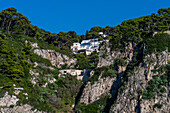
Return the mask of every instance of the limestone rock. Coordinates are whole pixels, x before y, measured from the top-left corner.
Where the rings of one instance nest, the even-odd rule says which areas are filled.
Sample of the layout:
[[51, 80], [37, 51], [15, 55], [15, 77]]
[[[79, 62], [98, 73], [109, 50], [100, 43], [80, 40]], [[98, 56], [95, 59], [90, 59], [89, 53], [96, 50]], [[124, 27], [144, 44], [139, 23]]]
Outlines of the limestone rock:
[[32, 110], [31, 111], [32, 107], [30, 105], [26, 104], [25, 105], [19, 106], [14, 106], [13, 108], [9, 108], [5, 107], [4, 108], [0, 108], [0, 112], [3, 113], [45, 113], [37, 110], [38, 109]]
[[[155, 65], [161, 66], [162, 65], [166, 65], [168, 62], [169, 56], [170, 54], [167, 50], [160, 53], [154, 53], [150, 55], [146, 55], [142, 62], [134, 73], [129, 77], [128, 78], [128, 82], [123, 91], [124, 92], [119, 92], [117, 98], [116, 103], [113, 105], [112, 106], [110, 110], [110, 113], [118, 112], [125, 113], [131, 113], [135, 112], [140, 113], [166, 113], [170, 108], [170, 103], [169, 101], [170, 99], [168, 95], [168, 91], [169, 89], [165, 87], [166, 91], [166, 92], [161, 95], [156, 95], [154, 99], [145, 100], [141, 98], [143, 96], [137, 92], [140, 90], [143, 91], [147, 86], [147, 82], [152, 79], [152, 76], [156, 74], [151, 71], [153, 68], [154, 70]], [[160, 104], [162, 105], [161, 109], [157, 108], [154, 108], [155, 103], [156, 104]], [[164, 73], [159, 73], [162, 74]]]
[[93, 84], [92, 84], [89, 82], [88, 82], [83, 91], [83, 93], [80, 99], [80, 103], [83, 103], [88, 104], [93, 102], [99, 99], [100, 99], [100, 97], [106, 93], [108, 93], [110, 90], [114, 81], [116, 78], [105, 77], [107, 78], [102, 78], [97, 81]]
[[11, 105], [16, 105], [17, 101], [19, 100], [16, 96], [12, 95], [13, 96], [8, 95], [8, 92], [6, 92], [3, 98], [0, 98], [0, 106], [5, 106], [9, 107]]
[[[115, 49], [115, 51], [111, 51], [111, 49], [109, 47], [109, 42], [106, 43], [106, 44], [101, 47], [99, 54], [100, 58], [99, 56], [99, 62], [97, 66], [97, 67], [108, 66], [112, 64], [114, 64], [115, 60], [115, 59], [125, 57], [127, 58], [127, 63], [132, 60], [133, 55], [133, 51], [135, 47], [136, 46], [131, 44], [133, 43], [129, 43], [126, 47], [125, 52], [116, 51]], [[103, 57], [104, 54], [108, 55], [104, 58]]]
[[[1, 98], [0, 99], [0, 113], [34, 113], [34, 111], [30, 110], [33, 108], [31, 106], [27, 104], [19, 106], [17, 106], [17, 101], [19, 100], [16, 96], [12, 95], [13, 96], [8, 95], [8, 92], [6, 92], [4, 96]], [[36, 110], [36, 113], [43, 113], [41, 112]], [[14, 107], [9, 107], [12, 105]], [[24, 95], [29, 95], [27, 94], [26, 94]]]
[[45, 59], [48, 59], [51, 63], [52, 65], [58, 67], [56, 68], [60, 68], [63, 66], [61, 65], [66, 65], [71, 68], [75, 68], [74, 67], [77, 61], [76, 59], [72, 59], [67, 56], [55, 51], [56, 50], [52, 50], [38, 49], [34, 49], [34, 53], [40, 56]]

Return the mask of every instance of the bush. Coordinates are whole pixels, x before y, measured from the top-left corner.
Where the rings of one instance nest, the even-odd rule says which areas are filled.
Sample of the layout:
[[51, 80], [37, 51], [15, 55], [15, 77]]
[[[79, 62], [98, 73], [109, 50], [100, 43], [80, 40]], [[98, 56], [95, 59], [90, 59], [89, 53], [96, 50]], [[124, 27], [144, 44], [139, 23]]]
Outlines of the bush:
[[[164, 88], [166, 86], [168, 82], [168, 79], [167, 81], [169, 74], [168, 76], [169, 72], [169, 71], [167, 67], [164, 69], [165, 74], [163, 75], [155, 75], [154, 74], [153, 79], [151, 79], [148, 83], [149, 86], [144, 90], [143, 95], [143, 99], [149, 99], [154, 97], [154, 94], [160, 94], [164, 93], [166, 89]], [[160, 70], [159, 68], [158, 70]], [[163, 86], [164, 84], [164, 87]]]
[[156, 104], [152, 107], [156, 108], [156, 107], [160, 109], [162, 106], [162, 104]]
[[15, 105], [10, 105], [10, 108], [13, 108], [14, 106]]
[[170, 35], [169, 35], [165, 33], [159, 33], [154, 36], [155, 37], [149, 38], [147, 39], [146, 42], [148, 46], [148, 51], [147, 49], [148, 53], [152, 53], [155, 49], [159, 52], [166, 50], [167, 47], [170, 52], [170, 43], [169, 45], [170, 39]]
[[101, 74], [102, 72], [102, 78], [107, 77], [117, 77], [117, 72], [114, 68], [113, 65], [109, 65], [111, 66], [105, 66], [98, 68], [97, 67], [94, 71], [95, 73], [94, 74], [89, 80], [92, 84], [96, 81], [97, 81], [99, 77]]
[[107, 103], [107, 101], [110, 97], [111, 96], [106, 96], [104, 97], [103, 97], [96, 101], [91, 104], [86, 105], [84, 104], [79, 104], [75, 106], [75, 112], [88, 113], [102, 113], [103, 112], [105, 107]]
[[2, 33], [0, 33], [0, 38], [5, 39], [6, 39], [6, 35]]

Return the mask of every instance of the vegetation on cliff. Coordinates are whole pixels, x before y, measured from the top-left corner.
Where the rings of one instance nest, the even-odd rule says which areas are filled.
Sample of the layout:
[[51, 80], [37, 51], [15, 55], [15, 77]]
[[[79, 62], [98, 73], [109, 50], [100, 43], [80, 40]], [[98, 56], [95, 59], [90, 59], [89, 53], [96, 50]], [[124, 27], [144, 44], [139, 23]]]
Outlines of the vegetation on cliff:
[[[69, 31], [68, 33], [62, 32], [57, 34], [49, 32], [32, 25], [28, 18], [20, 13], [19, 14], [15, 8], [9, 8], [0, 12], [0, 88], [0, 98], [7, 90], [12, 95], [14, 95], [14, 87], [20, 87], [25, 89], [16, 96], [20, 99], [17, 104], [19, 105], [28, 103], [40, 111], [53, 112], [59, 110], [67, 112], [68, 111], [72, 111], [75, 103], [75, 99], [79, 91], [81, 86], [86, 84], [76, 79], [75, 77], [67, 75], [63, 77], [58, 77], [59, 72], [57, 68], [51, 65], [50, 61], [39, 56], [33, 53], [31, 42], [38, 43], [39, 49], [51, 49], [71, 57], [75, 57], [78, 61], [75, 68], [80, 69], [94, 68], [95, 74], [87, 81], [93, 83], [98, 80], [99, 76], [103, 78], [108, 76], [113, 77], [118, 77], [118, 66], [127, 66], [127, 69], [122, 77], [123, 77], [123, 81], [119, 91], [122, 92], [128, 80], [128, 76], [131, 76], [134, 70], [136, 70], [143, 57], [143, 52], [150, 54], [154, 52], [161, 52], [167, 49], [170, 51], [170, 35], [162, 32], [170, 30], [170, 8], [166, 9], [159, 9], [158, 14], [154, 14], [134, 19], [123, 21], [122, 24], [115, 27], [111, 27], [107, 26], [106, 28], [98, 27], [94, 27], [87, 31], [85, 35], [78, 35], [73, 31]], [[74, 56], [71, 53], [70, 47], [73, 42], [79, 42], [90, 37], [94, 38], [99, 37], [98, 31], [108, 35], [108, 36], [103, 39], [109, 39], [111, 51], [124, 51], [128, 41], [137, 46], [141, 51], [134, 50], [132, 61], [127, 65], [126, 58], [119, 58], [115, 60], [115, 64], [108, 66], [97, 68], [100, 55], [95, 52], [88, 56], [84, 54], [78, 54]], [[153, 77], [148, 83], [148, 87], [142, 92], [138, 92], [143, 94], [143, 99], [147, 99], [154, 98], [154, 94], [157, 93], [161, 95], [165, 90], [164, 86], [167, 85], [169, 73], [169, 63], [165, 66], [151, 71], [156, 72], [166, 72], [163, 74], [159, 74]], [[116, 100], [109, 96], [105, 96], [90, 105], [79, 104], [75, 107], [75, 111], [80, 112], [103, 112], [108, 103], [113, 100], [112, 104]], [[39, 74], [35, 85], [32, 81], [33, 75], [29, 74], [31, 70]], [[56, 81], [49, 84], [47, 75], [51, 75]], [[145, 51], [142, 51], [144, 44], [146, 44]], [[48, 82], [48, 86], [43, 87], [47, 82]], [[53, 70], [47, 68], [52, 66]], [[27, 92], [28, 96], [22, 94]], [[35, 67], [35, 62], [39, 64]], [[154, 32], [160, 32], [155, 35]]]

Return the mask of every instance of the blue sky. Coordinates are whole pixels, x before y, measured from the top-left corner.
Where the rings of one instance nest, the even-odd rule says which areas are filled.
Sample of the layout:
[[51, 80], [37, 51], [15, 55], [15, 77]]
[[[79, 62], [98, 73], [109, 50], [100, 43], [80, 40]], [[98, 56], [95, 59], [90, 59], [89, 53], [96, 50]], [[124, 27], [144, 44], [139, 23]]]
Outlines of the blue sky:
[[115, 26], [119, 24], [124, 20], [135, 18], [142, 16], [150, 15], [152, 13], [157, 13], [158, 8], [166, 8], [170, 7], [170, 0], [0, 0], [0, 11], [9, 7], [14, 7], [20, 12], [29, 18], [29, 19], [33, 25], [37, 25], [39, 27], [52, 32], [53, 33], [58, 33], [61, 31], [65, 32], [72, 31], [76, 31], [77, 34], [85, 34], [86, 30], [90, 30], [91, 27], [98, 26], [104, 27], [109, 26]]

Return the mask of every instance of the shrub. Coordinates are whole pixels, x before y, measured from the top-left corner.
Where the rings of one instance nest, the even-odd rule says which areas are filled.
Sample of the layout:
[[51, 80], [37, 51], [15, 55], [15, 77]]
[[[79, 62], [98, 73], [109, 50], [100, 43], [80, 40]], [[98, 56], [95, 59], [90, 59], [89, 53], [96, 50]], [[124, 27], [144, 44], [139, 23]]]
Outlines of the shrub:
[[148, 51], [147, 49], [148, 53], [152, 53], [154, 49], [155, 51], [155, 49], [160, 52], [166, 50], [167, 47], [170, 52], [170, 43], [169, 45], [170, 39], [170, 35], [169, 35], [165, 33], [159, 33], [154, 36], [155, 37], [149, 38], [147, 39], [146, 42], [148, 46]]
[[152, 107], [156, 108], [156, 107], [160, 109], [162, 106], [162, 104], [156, 104]]

